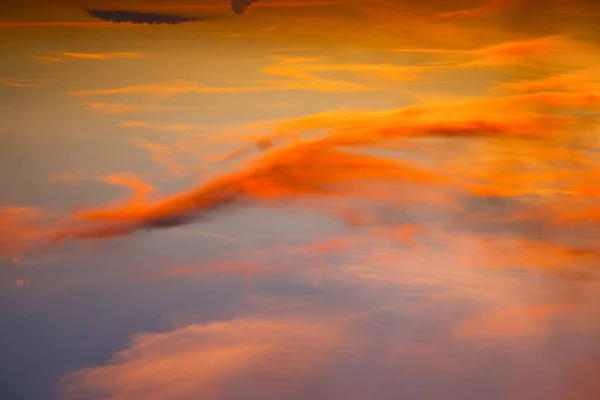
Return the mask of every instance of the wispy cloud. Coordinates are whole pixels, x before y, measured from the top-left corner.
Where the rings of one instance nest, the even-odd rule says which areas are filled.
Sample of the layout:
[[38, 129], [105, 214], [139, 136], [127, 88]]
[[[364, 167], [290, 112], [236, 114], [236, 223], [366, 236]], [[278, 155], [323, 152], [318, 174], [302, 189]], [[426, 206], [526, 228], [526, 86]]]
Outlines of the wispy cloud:
[[437, 17], [442, 18], [452, 18], [473, 17], [477, 17], [500, 12], [510, 8], [518, 3], [519, 0], [486, 0], [485, 4], [481, 6], [469, 9], [465, 9], [441, 13], [437, 14]]
[[495, 338], [505, 340], [526, 337], [532, 337], [548, 330], [548, 322], [561, 316], [568, 315], [577, 309], [576, 306], [569, 304], [558, 304], [554, 305], [533, 306], [527, 305], [516, 307], [496, 313], [492, 315], [485, 315], [467, 322], [460, 327], [456, 335], [462, 339], [486, 339]]
[[261, 72], [267, 76], [283, 78], [288, 80], [265, 80], [257, 82], [253, 85], [243, 86], [204, 86], [195, 81], [175, 81], [169, 84], [132, 86], [113, 89], [85, 90], [70, 91], [70, 95], [78, 96], [87, 95], [92, 96], [97, 95], [140, 94], [174, 95], [185, 93], [244, 93], [295, 90], [301, 90], [327, 92], [346, 92], [382, 90], [378, 86], [362, 83], [357, 80], [330, 79], [322, 77], [318, 73], [345, 72], [350, 72], [356, 75], [366, 77], [374, 77], [390, 81], [405, 82], [418, 81], [423, 71], [429, 67], [415, 66], [399, 66], [391, 64], [344, 64], [328, 63], [322, 58], [303, 58], [273, 57], [274, 62], [267, 66], [262, 68]]
[[[326, 0], [304, 1], [269, 2], [269, 1], [262, 0], [258, 6], [262, 8], [293, 8], [333, 6], [342, 5], [361, 3], [375, 3], [382, 0]], [[232, 5], [214, 4], [204, 4], [200, 5], [197, 4], [193, 5], [150, 5], [145, 8], [152, 9], [171, 9], [175, 10], [179, 9], [184, 10], [194, 10], [231, 8]], [[250, 3], [258, 3], [258, 0], [255, 0]], [[251, 1], [247, 0], [246, 3]]]
[[124, 127], [133, 128], [143, 128], [155, 130], [176, 131], [184, 132], [196, 130], [204, 128], [202, 126], [194, 125], [177, 124], [169, 125], [165, 125], [153, 124], [140, 121], [127, 121], [120, 124], [120, 126]]
[[58, 28], [114, 28], [115, 26], [124, 27], [129, 27], [140, 26], [142, 25], [130, 23], [116, 24], [109, 22], [92, 22], [70, 21], [37, 21], [33, 22], [0, 22], [0, 29], [3, 28]]
[[[164, 166], [176, 177], [181, 177], [186, 176], [189, 171], [194, 169], [189, 167], [188, 167], [181, 163], [178, 158], [175, 150], [171, 147], [163, 144], [152, 142], [148, 140], [140, 138], [133, 138], [129, 141], [139, 148], [147, 150], [151, 153], [153, 161]], [[197, 169], [193, 172], [198, 173]]]
[[495, 67], [517, 65], [549, 63], [553, 60], [563, 58], [570, 53], [574, 58], [577, 54], [580, 58], [574, 61], [578, 61], [585, 65], [593, 56], [588, 45], [572, 40], [572, 35], [549, 35], [499, 43], [475, 49], [464, 50], [456, 49], [422, 49], [418, 48], [394, 49], [395, 52], [408, 53], [427, 53], [437, 55], [451, 54], [464, 56], [471, 59], [470, 61], [448, 62], [436, 65], [429, 65], [430, 69], [435, 70], [454, 68]]
[[113, 103], [99, 102], [89, 102], [87, 103], [82, 103], [82, 104], [99, 113], [106, 114], [124, 114], [141, 112], [156, 111], [168, 109], [168, 108], [157, 106], [149, 106], [133, 105]]
[[9, 79], [4, 78], [0, 78], [0, 85], [2, 85], [12, 87], [34, 88], [41, 88], [41, 86], [36, 84], [31, 83], [27, 83], [27, 80]]
[[28, 56], [28, 58], [35, 60], [36, 60], [40, 63], [44, 64], [55, 63], [59, 63], [64, 61], [60, 58], [59, 57], [41, 56]]
[[60, 54], [64, 57], [84, 59], [104, 59], [127, 58], [145, 58], [148, 56], [144, 53], [138, 52], [119, 52], [97, 53], [84, 53], [68, 52], [64, 52]]
[[251, 86], [205, 86], [193, 81], [184, 83], [156, 85], [145, 85], [124, 87], [115, 89], [84, 90], [70, 91], [69, 94], [75, 96], [96, 96], [126, 94], [136, 94], [173, 95], [187, 93], [214, 94], [252, 93], [290, 90], [302, 90], [332, 92], [338, 92], [362, 90], [375, 90], [363, 86], [359, 84], [346, 84], [340, 87], [333, 83], [326, 82], [322, 83], [302, 82], [268, 82], [267, 84]]

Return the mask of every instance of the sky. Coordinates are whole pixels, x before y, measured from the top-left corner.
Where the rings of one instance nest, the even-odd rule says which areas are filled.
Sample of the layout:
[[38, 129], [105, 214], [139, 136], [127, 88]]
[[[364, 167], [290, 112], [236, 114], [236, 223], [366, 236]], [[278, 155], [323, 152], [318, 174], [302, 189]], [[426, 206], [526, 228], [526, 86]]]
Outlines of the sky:
[[600, 238], [600, 4], [591, 0], [421, 0], [262, 0], [253, 2], [217, 0], [134, 1], [24, 0], [0, 5], [0, 364], [0, 398], [10, 400], [152, 400], [325, 399], [338, 400], [436, 399], [595, 400], [600, 397]]

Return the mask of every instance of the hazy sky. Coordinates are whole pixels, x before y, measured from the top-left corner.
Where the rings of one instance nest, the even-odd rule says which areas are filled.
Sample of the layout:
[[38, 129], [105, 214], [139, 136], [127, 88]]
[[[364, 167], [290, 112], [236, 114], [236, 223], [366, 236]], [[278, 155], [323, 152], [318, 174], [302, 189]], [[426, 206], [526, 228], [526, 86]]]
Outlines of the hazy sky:
[[[144, 1], [23, 0], [0, 5], [0, 319], [0, 398], [9, 400], [66, 399], [154, 400], [329, 399], [335, 400], [438, 399], [598, 399], [600, 360], [600, 133], [597, 126], [600, 102], [600, 4], [594, 1], [490, 0], [473, 1], [259, 0], [237, 15], [228, 0]], [[116, 23], [92, 17], [85, 9], [138, 13], [113, 14], [141, 20], [175, 15], [196, 20], [173, 24]]]

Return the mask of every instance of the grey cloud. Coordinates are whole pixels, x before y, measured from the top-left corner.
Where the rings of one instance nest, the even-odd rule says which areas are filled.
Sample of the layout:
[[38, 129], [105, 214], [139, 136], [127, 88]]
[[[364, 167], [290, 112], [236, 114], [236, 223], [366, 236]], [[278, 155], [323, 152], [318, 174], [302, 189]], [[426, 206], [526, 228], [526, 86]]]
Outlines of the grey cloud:
[[92, 10], [88, 9], [87, 11], [90, 16], [110, 22], [119, 23], [124, 23], [147, 24], [151, 25], [156, 24], [179, 24], [189, 22], [202, 20], [203, 18], [164, 14], [152, 13], [145, 13], [132, 11], [112, 10]]
[[259, 1], [260, 0], [231, 0], [231, 6], [234, 13], [239, 14], [243, 14], [250, 5]]

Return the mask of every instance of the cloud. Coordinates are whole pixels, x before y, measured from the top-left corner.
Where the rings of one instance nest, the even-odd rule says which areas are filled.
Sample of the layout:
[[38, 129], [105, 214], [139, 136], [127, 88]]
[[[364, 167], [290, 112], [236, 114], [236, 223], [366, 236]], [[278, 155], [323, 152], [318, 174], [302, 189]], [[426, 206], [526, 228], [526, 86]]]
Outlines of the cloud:
[[153, 161], [164, 166], [176, 177], [182, 177], [192, 172], [198, 173], [197, 168], [195, 171], [191, 168], [187, 167], [180, 162], [175, 154], [174, 150], [169, 146], [157, 143], [151, 142], [147, 140], [138, 138], [134, 138], [130, 140], [135, 146], [147, 150], [151, 153]]
[[79, 214], [79, 219], [108, 223], [112, 226], [102, 225], [97, 228], [67, 230], [57, 236], [57, 240], [72, 237], [97, 237], [118, 236], [139, 230], [175, 226], [188, 223], [205, 213], [248, 200], [268, 201], [286, 197], [335, 194], [340, 190], [346, 193], [353, 190], [357, 196], [369, 194], [357, 192], [357, 187], [336, 189], [336, 185], [350, 183], [355, 180], [372, 180], [400, 179], [427, 184], [445, 182], [443, 178], [429, 172], [420, 170], [405, 164], [369, 156], [349, 153], [325, 146], [307, 144], [303, 146], [292, 146], [267, 154], [243, 170], [216, 178], [186, 193], [161, 201], [150, 207], [123, 208], [111, 210], [91, 210]]
[[549, 35], [502, 42], [470, 50], [454, 49], [394, 49], [395, 52], [408, 53], [427, 53], [437, 55], [460, 55], [471, 58], [471, 61], [449, 62], [427, 65], [428, 69], [433, 72], [456, 68], [492, 67], [526, 65], [551, 64], [555, 61], [564, 62], [566, 55], [572, 55], [574, 63], [585, 65], [595, 59], [590, 45], [574, 41], [571, 35]]
[[86, 53], [66, 52], [62, 52], [62, 56], [71, 58], [88, 59], [104, 59], [127, 58], [144, 58], [148, 56], [145, 53], [135, 52], [119, 52], [97, 53]]
[[392, 81], [411, 82], [419, 80], [423, 72], [428, 72], [430, 66], [417, 65], [413, 66], [397, 65], [389, 63], [370, 64], [346, 63], [337, 63], [327, 62], [325, 58], [279, 57], [271, 57], [276, 62], [261, 69], [264, 74], [289, 78], [293, 79], [300, 82], [304, 81], [308, 83], [342, 87], [346, 86], [351, 87], [358, 87], [356, 83], [323, 78], [317, 73], [327, 73], [338, 72], [351, 73], [358, 75], [371, 76], [386, 79]]
[[457, 329], [457, 336], [461, 339], [498, 339], [503, 340], [512, 339], [516, 339], [524, 337], [534, 337], [540, 333], [548, 331], [548, 320], [555, 319], [562, 316], [570, 314], [577, 310], [577, 306], [570, 304], [554, 304], [556, 305], [532, 306], [528, 305], [515, 307], [490, 315], [487, 314], [466, 322]]
[[99, 113], [106, 114], [124, 114], [141, 112], [154, 111], [164, 110], [165, 108], [157, 106], [151, 106], [131, 105], [114, 103], [98, 102], [89, 102], [87, 103], [82, 103], [82, 104]]
[[276, 394], [286, 397], [302, 390], [302, 384], [326, 372], [325, 363], [333, 350], [350, 345], [352, 340], [344, 334], [343, 325], [335, 318], [330, 318], [326, 321], [318, 321], [288, 318], [280, 320], [253, 318], [245, 318], [202, 325], [191, 325], [164, 333], [136, 335], [131, 347], [114, 355], [107, 365], [85, 369], [71, 374], [63, 379], [63, 398], [68, 399], [111, 397], [115, 399], [138, 398], [151, 398], [155, 400], [195, 397], [210, 399], [235, 397], [246, 393], [250, 384], [256, 396], [261, 397]]
[[291, 90], [301, 90], [323, 92], [346, 92], [383, 90], [383, 86], [363, 83], [347, 80], [325, 78], [319, 75], [323, 73], [348, 72], [361, 77], [374, 77], [388, 81], [403, 82], [419, 82], [423, 73], [430, 70], [430, 66], [400, 66], [387, 63], [377, 64], [339, 64], [328, 62], [321, 58], [272, 57], [268, 60], [275, 62], [262, 68], [260, 72], [271, 77], [285, 78], [281, 80], [262, 80], [246, 86], [204, 86], [195, 81], [178, 80], [163, 84], [131, 86], [113, 89], [85, 90], [70, 91], [69, 94], [75, 96], [91, 96], [133, 94], [143, 94], [172, 95], [188, 93], [220, 94], [253, 93]]
[[0, 206], [0, 225], [2, 228], [0, 231], [0, 257], [9, 257], [15, 259], [27, 254], [37, 251], [40, 247], [45, 245], [55, 232], [48, 226], [44, 224], [46, 216], [40, 208], [33, 207]]
[[146, 204], [150, 196], [156, 192], [156, 188], [155, 187], [144, 182], [132, 174], [111, 174], [100, 177], [99, 180], [112, 185], [123, 186], [132, 189], [133, 193], [127, 202], [125, 206], [133, 206], [133, 207]]
[[29, 56], [28, 58], [36, 60], [40, 63], [42, 64], [55, 63], [63, 62], [62, 58], [57, 57], [39, 56]]
[[600, 90], [600, 68], [596, 67], [591, 67], [547, 76], [528, 79], [514, 80], [506, 82], [500, 82], [496, 84], [499, 88], [517, 92], [561, 91], [582, 92], [596, 92]]
[[203, 20], [203, 18], [195, 17], [188, 17], [176, 15], [136, 12], [132, 11], [114, 10], [98, 10], [88, 9], [87, 11], [90, 16], [107, 21], [117, 23], [150, 24], [148, 25], [159, 24], [179, 24], [183, 23]]
[[21, 80], [12, 79], [0, 78], [0, 85], [2, 85], [12, 87], [33, 88], [39, 89], [42, 86], [34, 84], [23, 82], [18, 82]]
[[[324, 393], [346, 399], [393, 398], [402, 393], [411, 397], [460, 399], [473, 395], [479, 398], [490, 392], [500, 392], [508, 385], [517, 398], [529, 398], [511, 384], [532, 371], [546, 371], [548, 359], [563, 365], [569, 359], [570, 339], [578, 340], [576, 348], [591, 345], [583, 336], [561, 337], [560, 351], [556, 351], [556, 342], [545, 340], [551, 324], [572, 322], [573, 307], [566, 303], [543, 303], [531, 306], [501, 299], [503, 293], [508, 298], [513, 287], [502, 279], [470, 282], [468, 295], [457, 293], [455, 288], [448, 289], [452, 295], [447, 297], [438, 290], [430, 290], [431, 279], [444, 285], [444, 279], [463, 280], [471, 278], [446, 272], [440, 278], [413, 275], [414, 271], [399, 267], [396, 260], [395, 269], [404, 271], [402, 278], [392, 283], [395, 294], [388, 298], [386, 290], [377, 291], [378, 304], [362, 315], [352, 315], [346, 307], [319, 307], [320, 303], [312, 301], [302, 307], [319, 308], [318, 316], [308, 317], [296, 314], [298, 305], [280, 304], [279, 313], [183, 326], [166, 332], [137, 334], [128, 348], [114, 354], [105, 365], [90, 367], [68, 374], [60, 382], [60, 397], [66, 399], [112, 399], [149, 398], [156, 400], [198, 398], [213, 400], [243, 398], [250, 394], [262, 399], [296, 399], [317, 398]], [[475, 301], [478, 305], [491, 298], [499, 311], [473, 317], [463, 315], [457, 305]], [[533, 380], [526, 393], [546, 392], [548, 379]], [[586, 374], [579, 381], [581, 387], [597, 387], [593, 374]], [[466, 376], [478, 378], [479, 385], [455, 385]], [[379, 271], [371, 269], [371, 276], [363, 276], [367, 285]], [[524, 361], [521, 356], [525, 351], [533, 356]], [[570, 333], [577, 333], [573, 326], [564, 325]], [[402, 308], [396, 307], [400, 299], [406, 299]], [[593, 359], [588, 358], [590, 368], [595, 367]], [[486, 288], [480, 291], [474, 289], [481, 284]], [[380, 288], [388, 283], [383, 277]], [[381, 306], [381, 302], [390, 303], [389, 307]], [[506, 291], [497, 290], [500, 283]], [[261, 298], [263, 307], [269, 301]], [[423, 386], [424, 376], [428, 384]]]
[[143, 128], [155, 130], [176, 131], [191, 131], [198, 130], [204, 127], [197, 125], [188, 125], [180, 124], [166, 125], [152, 124], [140, 121], [126, 121], [119, 125], [123, 127], [134, 128]]
[[[381, 1], [379, 0], [312, 0], [310, 1], [292, 1], [267, 3], [263, 3], [259, 6], [262, 8], [296, 8], [313, 7], [334, 6], [358, 3], [371, 3]], [[198, 9], [202, 10], [207, 9], [231, 8], [236, 14], [243, 14], [247, 8], [253, 4], [258, 2], [260, 0], [232, 0], [228, 6], [218, 4], [206, 5], [176, 5], [150, 6], [154, 9], [178, 9], [193, 10]]]
[[342, 87], [327, 82], [323, 83], [299, 82], [274, 82], [266, 85], [244, 86], [221, 86], [215, 87], [203, 86], [194, 81], [190, 82], [162, 85], [146, 85], [125, 87], [116, 89], [83, 90], [71, 91], [67, 94], [74, 96], [96, 96], [126, 94], [148, 94], [163, 95], [167, 96], [186, 93], [217, 94], [254, 93], [288, 90], [308, 90], [330, 92], [338, 92], [362, 90], [370, 90], [358, 84], [346, 84]]
[[[115, 24], [111, 22], [85, 22], [63, 21], [41, 21], [37, 22], [0, 22], [0, 28], [35, 28], [39, 27], [44, 28], [48, 27], [61, 28], [110, 28], [115, 27]], [[130, 23], [123, 23], [118, 26], [124, 27], [141, 26], [140, 24]]]
[[479, 7], [448, 12], [441, 13], [437, 14], [437, 17], [442, 18], [477, 17], [484, 16], [489, 14], [496, 13], [503, 11], [517, 4], [519, 0], [487, 0], [485, 4]]
[[232, 9], [234, 13], [239, 14], [243, 14], [249, 6], [250, 6], [260, 0], [231, 0], [230, 4]]
[[[269, 202], [297, 198], [301, 204], [303, 198], [348, 196], [382, 199], [382, 191], [377, 189], [378, 182], [387, 182], [396, 185], [418, 185], [420, 193], [429, 193], [427, 187], [456, 188], [446, 194], [447, 198], [458, 195], [475, 197], [542, 195], [573, 192], [568, 189], [557, 187], [546, 188], [541, 180], [513, 180], [509, 183], [484, 176], [484, 181], [474, 174], [476, 154], [486, 154], [486, 150], [473, 144], [473, 150], [462, 149], [464, 160], [473, 164], [467, 169], [456, 163], [457, 157], [451, 153], [435, 153], [436, 161], [443, 164], [437, 174], [423, 165], [357, 152], [362, 149], [389, 149], [394, 143], [407, 145], [421, 138], [466, 138], [496, 140], [516, 139], [533, 142], [562, 135], [572, 129], [580, 132], [589, 120], [558, 115], [562, 112], [598, 107], [598, 96], [581, 96], [552, 93], [535, 93], [515, 96], [491, 98], [476, 98], [459, 101], [427, 104], [386, 111], [372, 111], [342, 110], [286, 120], [276, 127], [277, 134], [263, 137], [265, 145], [255, 147], [262, 155], [252, 161], [239, 165], [237, 171], [217, 177], [180, 195], [135, 208], [89, 210], [78, 214], [77, 219], [84, 225], [91, 222], [97, 225], [66, 230], [57, 238], [119, 236], [141, 230], [187, 224], [208, 213], [248, 202]], [[157, 160], [165, 163], [172, 154], [170, 148], [151, 146]], [[230, 153], [225, 159], [247, 154], [249, 148], [245, 146], [238, 151]], [[325, 130], [313, 137], [301, 138], [301, 132]], [[479, 146], [485, 146], [488, 141], [482, 141]]]

